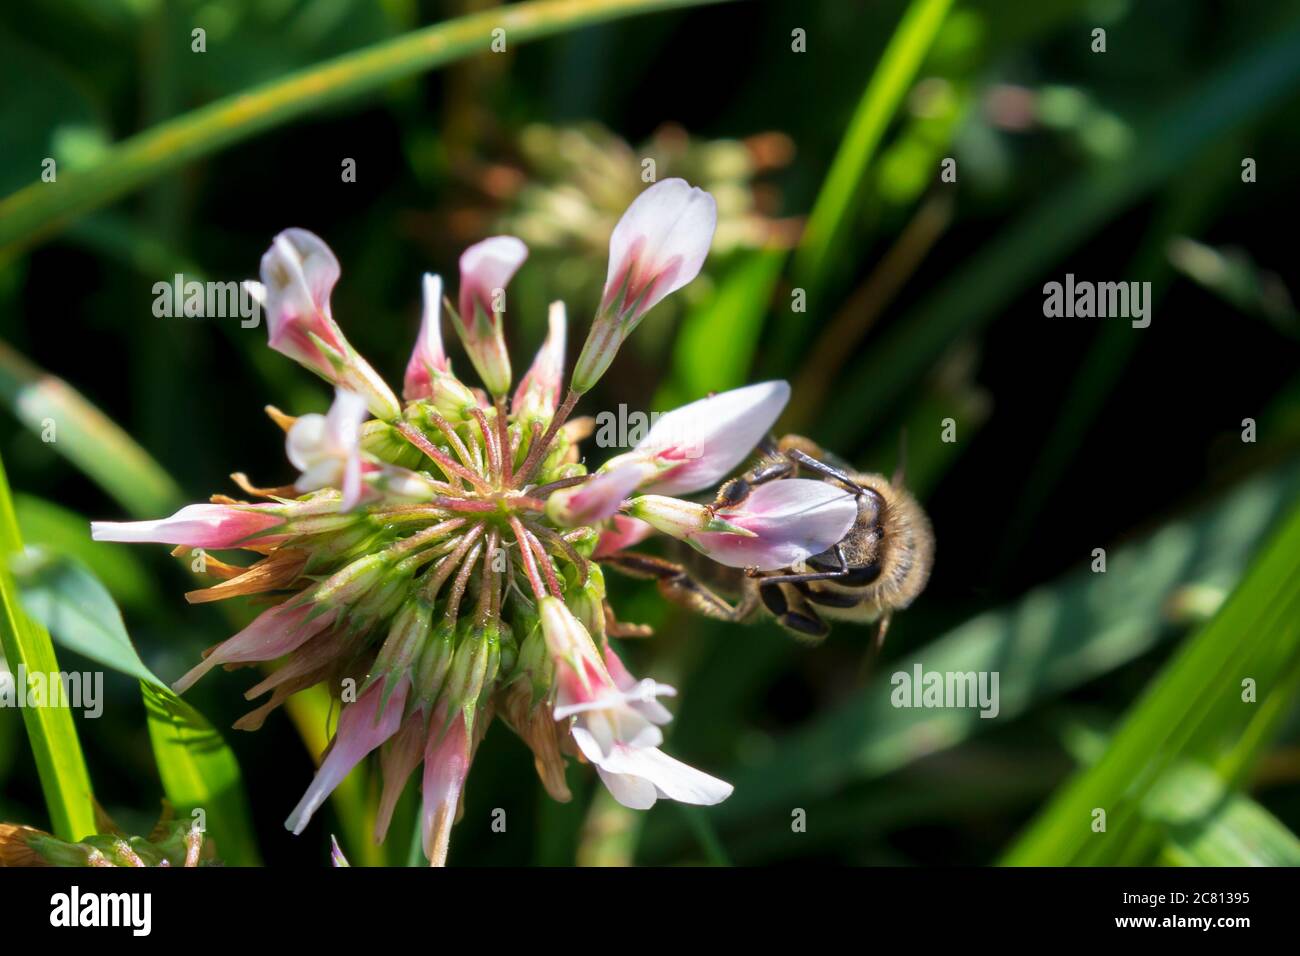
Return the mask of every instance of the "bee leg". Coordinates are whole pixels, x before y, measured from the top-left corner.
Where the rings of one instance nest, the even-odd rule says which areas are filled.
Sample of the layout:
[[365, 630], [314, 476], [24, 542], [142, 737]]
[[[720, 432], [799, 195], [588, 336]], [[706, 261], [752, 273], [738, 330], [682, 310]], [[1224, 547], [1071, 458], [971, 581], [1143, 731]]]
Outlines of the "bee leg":
[[653, 636], [653, 628], [647, 625], [629, 623], [618, 620], [612, 607], [606, 600], [603, 604], [605, 621], [605, 630], [607, 635], [618, 638], [645, 638]]
[[890, 624], [891, 615], [884, 615], [879, 620], [877, 624], [875, 639], [875, 650], [878, 652], [883, 646], [884, 640]]
[[751, 577], [758, 577], [762, 583], [771, 585], [782, 584], [797, 584], [811, 581], [828, 580], [847, 576], [851, 571], [841, 545], [837, 544], [833, 550], [839, 564], [839, 569], [823, 572], [801, 572], [760, 577], [761, 573], [754, 569], [746, 569], [746, 574]]
[[657, 557], [631, 552], [621, 553], [602, 559], [602, 563], [608, 564], [629, 576], [656, 581], [660, 593], [671, 602], [703, 616], [729, 622], [742, 622], [748, 619], [757, 607], [757, 598], [753, 588], [746, 588], [739, 603], [734, 607], [718, 596], [697, 580], [681, 565]]
[[726, 482], [721, 486], [715, 499], [709, 508], [714, 509], [733, 507], [744, 501], [755, 487], [779, 479], [792, 477], [796, 469], [795, 464], [783, 456], [764, 462], [747, 472]]
[[819, 643], [828, 635], [830, 628], [806, 599], [794, 587], [779, 583], [771, 583], [773, 579], [759, 579], [758, 590], [763, 603], [782, 627], [789, 631], [799, 640], [806, 643]]

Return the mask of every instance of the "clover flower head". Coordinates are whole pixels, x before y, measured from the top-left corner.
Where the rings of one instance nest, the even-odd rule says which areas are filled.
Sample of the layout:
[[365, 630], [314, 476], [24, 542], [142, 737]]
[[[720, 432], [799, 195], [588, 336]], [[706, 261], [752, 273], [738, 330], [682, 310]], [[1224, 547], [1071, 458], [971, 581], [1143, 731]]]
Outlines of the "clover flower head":
[[[246, 696], [269, 697], [235, 726], [254, 730], [291, 694], [320, 683], [343, 698], [337, 728], [321, 766], [285, 825], [300, 834], [326, 798], [362, 759], [377, 753], [383, 784], [375, 836], [384, 839], [400, 794], [417, 771], [422, 784], [422, 844], [431, 863], [442, 864], [477, 746], [497, 716], [530, 746], [542, 784], [555, 799], [567, 800], [566, 758], [591, 762], [612, 794], [628, 807], [648, 808], [658, 797], [705, 805], [725, 800], [732, 787], [662, 752], [673, 688], [631, 675], [605, 636], [609, 608], [600, 561], [657, 530], [683, 538], [720, 561], [789, 562], [823, 551], [840, 533], [853, 505], [825, 484], [810, 506], [769, 492], [724, 515], [668, 496], [708, 489], [744, 460], [773, 424], [790, 394], [784, 382], [767, 382], [704, 398], [662, 418], [639, 446], [588, 475], [569, 413], [611, 362], [620, 342], [653, 305], [697, 275], [711, 241], [716, 213], [712, 197], [676, 179], [646, 189], [613, 232], [607, 294], [565, 388], [566, 315], [562, 303], [551, 306], [547, 339], [514, 391], [505, 341], [504, 289], [528, 255], [519, 239], [494, 236], [462, 254], [456, 308], [443, 298], [441, 279], [426, 274], [420, 331], [403, 381], [404, 404], [347, 341], [332, 315], [329, 297], [340, 276], [338, 261], [323, 240], [300, 228], [281, 232], [263, 258], [258, 292], [267, 309], [270, 345], [333, 384], [335, 399], [327, 415], [273, 416], [287, 431], [285, 451], [298, 476], [289, 484], [263, 490], [236, 475], [253, 504], [221, 496], [155, 521], [92, 524], [97, 540], [169, 543], [189, 548], [246, 550], [255, 560], [243, 567], [214, 561], [224, 581], [189, 596], [193, 602], [256, 594], [273, 601], [251, 624], [215, 648], [174, 686], [182, 692], [211, 670], [280, 661]], [[480, 393], [457, 377], [444, 349], [441, 322], [445, 311], [487, 391]]]

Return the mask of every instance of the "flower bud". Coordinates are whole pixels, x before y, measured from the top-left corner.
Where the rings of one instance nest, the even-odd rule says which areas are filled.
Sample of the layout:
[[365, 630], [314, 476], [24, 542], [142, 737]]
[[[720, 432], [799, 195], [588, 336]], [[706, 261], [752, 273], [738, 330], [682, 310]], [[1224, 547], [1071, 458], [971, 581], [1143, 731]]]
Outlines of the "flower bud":
[[380, 582], [393, 563], [389, 556], [381, 552], [366, 555], [353, 561], [324, 581], [315, 592], [315, 600], [321, 604], [339, 606], [355, 604]]
[[575, 368], [571, 388], [580, 393], [586, 393], [606, 371], [622, 343], [650, 308], [697, 276], [709, 251], [717, 221], [716, 203], [711, 195], [677, 178], [660, 181], [643, 191], [625, 212], [611, 235], [609, 263], [602, 303]]
[[383, 679], [385, 698], [390, 695], [402, 677], [411, 673], [418, 657], [433, 635], [432, 616], [432, 606], [418, 596], [407, 600], [398, 612], [391, 625], [387, 636], [378, 653], [369, 678], [362, 692], [375, 682]]
[[715, 532], [755, 538], [755, 533], [714, 513], [708, 506], [659, 495], [643, 495], [632, 500], [626, 510], [628, 514], [651, 525], [657, 530], [676, 538], [689, 542], [693, 536], [701, 532]]
[[555, 301], [550, 307], [548, 315], [548, 333], [545, 341], [537, 353], [532, 365], [521, 381], [513, 397], [511, 411], [519, 421], [537, 420], [549, 423], [561, 399], [566, 341], [566, 323], [564, 303]]
[[505, 288], [528, 254], [526, 246], [516, 237], [496, 236], [473, 245], [462, 254], [460, 264], [459, 312], [449, 310], [455, 327], [478, 374], [493, 396], [501, 397], [508, 393], [511, 380], [510, 362], [504, 339], [502, 314]]
[[340, 275], [338, 262], [331, 250], [320, 238], [303, 229], [290, 229], [278, 234], [260, 264], [270, 346], [337, 385], [363, 394], [372, 412], [381, 419], [392, 420], [400, 415], [400, 406], [389, 388], [364, 359], [353, 350], [332, 318], [330, 307], [330, 294]]
[[419, 652], [414, 674], [414, 688], [419, 700], [428, 706], [429, 712], [442, 692], [455, 652], [455, 623], [444, 620], [435, 627]]

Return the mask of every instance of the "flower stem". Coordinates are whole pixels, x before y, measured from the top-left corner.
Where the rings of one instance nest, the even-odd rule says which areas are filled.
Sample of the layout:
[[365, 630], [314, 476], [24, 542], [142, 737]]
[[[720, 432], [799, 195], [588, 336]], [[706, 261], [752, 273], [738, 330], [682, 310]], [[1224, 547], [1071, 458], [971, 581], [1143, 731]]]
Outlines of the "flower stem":
[[516, 486], [521, 487], [530, 479], [533, 473], [545, 458], [545, 454], [557, 433], [569, 416], [580, 397], [579, 393], [570, 388], [562, 404], [555, 414], [542, 437], [533, 442], [516, 478]]

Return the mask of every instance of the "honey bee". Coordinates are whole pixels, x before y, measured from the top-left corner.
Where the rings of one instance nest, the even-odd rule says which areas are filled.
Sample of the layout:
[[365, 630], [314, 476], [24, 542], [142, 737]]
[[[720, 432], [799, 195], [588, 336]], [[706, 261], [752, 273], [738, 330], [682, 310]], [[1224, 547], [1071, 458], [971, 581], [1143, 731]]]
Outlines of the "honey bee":
[[788, 435], [775, 442], [769, 438], [760, 446], [761, 460], [754, 468], [722, 484], [711, 507], [717, 509], [739, 506], [757, 485], [798, 476], [802, 469], [844, 489], [857, 497], [858, 520], [839, 543], [793, 567], [773, 570], [737, 569], [732, 589], [740, 595], [735, 604], [729, 604], [679, 564], [651, 556], [625, 552], [606, 559], [625, 574], [654, 580], [666, 598], [704, 616], [727, 621], [748, 621], [765, 611], [799, 639], [815, 643], [825, 638], [830, 629], [827, 620], [877, 624], [876, 645], [881, 645], [893, 614], [908, 607], [925, 587], [932, 567], [935, 543], [929, 519], [917, 501], [902, 485], [901, 472], [891, 480], [879, 474], [857, 472], [802, 436]]

